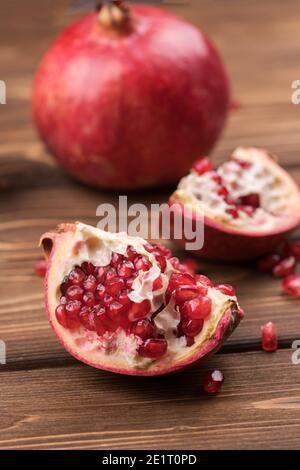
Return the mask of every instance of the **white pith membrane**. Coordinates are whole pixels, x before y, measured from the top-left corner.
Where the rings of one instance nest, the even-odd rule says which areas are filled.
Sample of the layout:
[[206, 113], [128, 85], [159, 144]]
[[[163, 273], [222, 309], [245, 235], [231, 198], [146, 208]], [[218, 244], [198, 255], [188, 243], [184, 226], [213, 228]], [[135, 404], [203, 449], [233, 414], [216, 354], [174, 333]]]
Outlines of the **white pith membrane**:
[[[138, 354], [138, 348], [144, 340], [119, 328], [114, 332], [107, 332], [102, 336], [81, 326], [73, 330], [64, 327], [56, 319], [55, 310], [60, 302], [61, 293], [60, 288], [63, 279], [76, 265], [80, 266], [83, 262], [88, 261], [97, 266], [107, 266], [111, 260], [112, 253], [125, 255], [128, 247], [132, 246], [136, 251], [147, 258], [153, 266], [147, 272], [140, 271], [132, 286], [133, 291], [129, 295], [132, 301], [138, 303], [146, 299], [150, 301], [152, 307], [148, 319], [164, 302], [164, 294], [172, 273], [177, 272], [168, 260], [165, 272], [161, 272], [160, 266], [153, 255], [146, 250], [144, 246], [147, 241], [137, 237], [131, 237], [124, 233], [112, 234], [78, 222], [75, 231], [68, 231], [61, 236], [59, 242], [54, 244], [51, 254], [50, 266], [46, 280], [46, 300], [51, 322], [54, 329], [66, 348], [79, 359], [92, 365], [119, 371], [138, 370], [153, 370], [171, 367], [176, 363], [184, 362], [187, 358], [212, 339], [220, 321], [229, 309], [233, 308], [238, 309], [236, 296], [228, 296], [213, 288], [208, 288], [207, 296], [212, 300], [212, 310], [209, 318], [205, 321], [201, 332], [194, 337], [195, 343], [188, 347], [185, 336], [177, 337], [176, 330], [180, 320], [180, 313], [175, 308], [173, 298], [154, 319], [154, 324], [167, 341], [168, 347], [166, 354], [158, 359], [143, 357]], [[153, 281], [161, 275], [164, 287], [153, 292], [152, 287]]]
[[[173, 200], [199, 208], [204, 212], [205, 216], [233, 229], [237, 229], [240, 234], [244, 231], [256, 233], [268, 232], [282, 226], [288, 225], [299, 209], [300, 201], [299, 190], [292, 178], [280, 167], [266, 151], [254, 148], [237, 148], [230, 159], [215, 170], [199, 175], [192, 169], [190, 173], [179, 182], [178, 188], [172, 196]], [[240, 198], [254, 194], [259, 196], [260, 204], [259, 208], [250, 208], [250, 212], [239, 202]], [[224, 186], [229, 193], [230, 203], [228, 203], [222, 195], [218, 194], [218, 190]], [[233, 209], [238, 211], [238, 217], [233, 216], [229, 211]], [[221, 184], [213, 179], [214, 175], [221, 177]], [[249, 164], [247, 168], [243, 168], [242, 161]]]

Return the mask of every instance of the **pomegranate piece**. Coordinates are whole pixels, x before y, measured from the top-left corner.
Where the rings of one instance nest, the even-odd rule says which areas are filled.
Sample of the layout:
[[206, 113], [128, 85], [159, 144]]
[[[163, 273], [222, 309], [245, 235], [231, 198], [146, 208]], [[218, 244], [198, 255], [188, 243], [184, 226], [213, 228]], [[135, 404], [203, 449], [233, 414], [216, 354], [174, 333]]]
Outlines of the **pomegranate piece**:
[[275, 277], [285, 277], [290, 275], [294, 273], [296, 266], [296, 261], [295, 257], [291, 256], [287, 257], [282, 260], [274, 267], [272, 272]]
[[208, 372], [208, 373], [206, 377], [205, 377], [203, 385], [203, 389], [204, 393], [209, 394], [215, 395], [215, 394], [219, 393], [220, 390], [224, 381], [224, 377], [222, 372], [219, 370], [215, 370]]
[[36, 261], [34, 266], [35, 274], [39, 277], [45, 277], [47, 269], [47, 262], [43, 259]]
[[167, 350], [167, 341], [164, 339], [157, 339], [151, 338], [153, 339], [148, 339], [140, 346], [138, 351], [139, 355], [145, 357], [155, 359], [159, 358], [166, 354]]
[[191, 318], [196, 320], [203, 319], [207, 319], [210, 315], [212, 307], [212, 302], [210, 298], [206, 296], [203, 296], [184, 302], [179, 308], [183, 316]]
[[275, 352], [277, 349], [278, 345], [278, 341], [276, 329], [275, 324], [271, 322], [267, 322], [262, 328], [262, 349], [267, 352]]
[[281, 259], [279, 255], [275, 253], [266, 256], [258, 261], [257, 266], [260, 271], [264, 273], [270, 273], [272, 272], [274, 267], [278, 265]]
[[204, 157], [199, 159], [194, 163], [194, 164], [192, 168], [197, 174], [201, 175], [207, 172], [213, 171], [213, 165], [211, 161], [208, 157]]
[[283, 280], [282, 285], [283, 291], [288, 295], [293, 297], [300, 298], [300, 276], [298, 275], [290, 275]]

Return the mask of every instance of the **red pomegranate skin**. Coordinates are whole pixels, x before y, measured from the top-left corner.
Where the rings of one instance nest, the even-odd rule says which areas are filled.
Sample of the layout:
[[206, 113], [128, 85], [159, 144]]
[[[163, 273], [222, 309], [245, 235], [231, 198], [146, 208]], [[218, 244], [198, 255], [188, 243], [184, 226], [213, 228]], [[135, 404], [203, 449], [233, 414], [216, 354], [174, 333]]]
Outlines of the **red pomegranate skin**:
[[132, 6], [132, 32], [118, 36], [109, 34], [99, 27], [98, 17], [96, 13], [89, 14], [67, 28], [56, 40], [43, 59], [36, 75], [33, 92], [33, 111], [34, 119], [41, 136], [50, 151], [70, 174], [89, 185], [112, 189], [132, 189], [167, 185], [175, 182], [187, 172], [195, 158], [210, 151], [219, 136], [224, 124], [229, 106], [229, 85], [225, 70], [217, 52], [205, 36], [195, 27], [172, 14], [157, 8], [145, 6]]

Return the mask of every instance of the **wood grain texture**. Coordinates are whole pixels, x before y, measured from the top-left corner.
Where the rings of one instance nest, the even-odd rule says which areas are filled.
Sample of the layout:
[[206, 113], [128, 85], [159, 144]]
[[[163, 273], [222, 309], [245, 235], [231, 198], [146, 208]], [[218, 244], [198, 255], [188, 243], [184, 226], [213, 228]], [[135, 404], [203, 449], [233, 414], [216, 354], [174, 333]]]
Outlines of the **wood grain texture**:
[[[97, 205], [105, 201], [117, 203], [118, 195], [89, 189], [73, 181], [58, 168], [37, 137], [31, 121], [30, 92], [34, 71], [43, 52], [58, 32], [81, 13], [66, 0], [26, 0], [11, 0], [0, 5], [0, 79], [7, 82], [7, 105], [0, 108], [0, 337], [7, 345], [7, 364], [0, 366], [1, 420], [0, 448], [70, 448], [122, 449], [263, 448], [300, 448], [300, 366], [292, 365], [290, 347], [294, 339], [300, 338], [300, 302], [288, 299], [280, 294], [280, 282], [260, 274], [250, 265], [231, 266], [200, 262], [200, 269], [216, 281], [229, 282], [237, 286], [240, 301], [247, 313], [246, 318], [219, 353], [203, 365], [177, 376], [158, 379], [135, 379], [115, 376], [82, 366], [66, 353], [54, 336], [47, 321], [43, 304], [42, 281], [34, 276], [33, 264], [41, 255], [37, 245], [40, 235], [60, 222], [79, 220], [94, 224]], [[225, 132], [214, 152], [216, 162], [222, 161], [237, 145], [253, 145], [269, 147], [300, 183], [300, 131], [300, 107], [291, 103], [291, 82], [299, 77], [299, 49], [300, 5], [298, 0], [272, 1], [272, 9], [266, 1], [239, 2], [224, 0], [207, 0], [188, 0], [168, 7], [204, 29], [217, 44], [226, 62], [233, 85], [233, 95], [242, 105], [240, 109], [232, 112]], [[211, 366], [224, 370], [226, 380], [221, 395], [213, 399], [203, 398], [199, 392], [204, 371]], [[260, 326], [268, 320], [276, 321], [280, 337], [280, 349], [274, 356], [260, 352]], [[147, 203], [164, 202], [173, 189], [130, 194], [130, 201]]]

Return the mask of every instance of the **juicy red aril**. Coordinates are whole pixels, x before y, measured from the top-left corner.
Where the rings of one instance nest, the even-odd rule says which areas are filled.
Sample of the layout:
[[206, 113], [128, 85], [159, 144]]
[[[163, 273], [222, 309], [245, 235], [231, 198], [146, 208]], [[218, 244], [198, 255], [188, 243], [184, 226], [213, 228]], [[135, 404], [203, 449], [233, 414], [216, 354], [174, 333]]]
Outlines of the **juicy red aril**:
[[174, 269], [179, 270], [179, 269], [181, 265], [179, 259], [176, 257], [171, 257], [169, 260], [171, 264]]
[[125, 284], [124, 280], [121, 278], [114, 278], [106, 282], [106, 291], [109, 295], [113, 296], [117, 296], [121, 291], [122, 290], [126, 287]]
[[219, 195], [225, 199], [229, 196], [229, 192], [228, 191], [225, 187], [221, 187], [218, 191], [218, 195]]
[[234, 288], [231, 285], [227, 284], [218, 284], [220, 285], [216, 285], [215, 288], [224, 294], [228, 296], [236, 296], [236, 292]]
[[91, 331], [95, 331], [96, 329], [96, 320], [95, 315], [88, 306], [83, 306], [79, 313], [79, 318], [82, 325], [87, 329]]
[[226, 213], [227, 213], [233, 217], [235, 219], [239, 218], [239, 213], [237, 209], [235, 208], [228, 208], [227, 210], [226, 208]]
[[279, 255], [274, 253], [275, 254], [271, 254], [264, 257], [258, 261], [257, 266], [260, 271], [264, 273], [271, 273], [274, 267], [278, 264], [279, 264], [280, 260], [281, 259]]
[[296, 266], [296, 261], [295, 257], [291, 256], [282, 260], [274, 267], [272, 272], [275, 277], [285, 277], [294, 273]]
[[81, 264], [81, 268], [83, 272], [87, 275], [94, 274], [95, 270], [95, 266], [90, 262], [84, 262]]
[[136, 335], [145, 340], [146, 339], [154, 336], [154, 333], [155, 329], [152, 323], [147, 319], [143, 319], [136, 322], [131, 325], [130, 333]]
[[67, 318], [68, 327], [72, 329], [77, 327], [80, 326], [80, 322], [78, 316], [79, 313], [82, 305], [80, 301], [76, 300], [71, 300], [66, 303], [64, 307], [66, 312]]
[[186, 285], [196, 286], [196, 281], [194, 277], [188, 273], [173, 273], [170, 278], [168, 287], [172, 290], [174, 290], [177, 286]]
[[256, 193], [252, 193], [252, 194], [247, 195], [240, 198], [241, 204], [246, 206], [250, 206], [254, 208], [259, 208], [260, 206], [260, 195]]
[[113, 267], [117, 267], [119, 263], [123, 260], [123, 256], [122, 255], [117, 253], [113, 253], [112, 256], [111, 260], [111, 264]]
[[128, 295], [129, 293], [130, 292], [125, 290], [121, 292], [118, 297], [118, 300], [122, 305], [127, 306], [131, 304], [132, 302], [129, 297]]
[[109, 281], [117, 277], [117, 272], [115, 268], [113, 267], [111, 268], [109, 268], [106, 273], [106, 281]]
[[61, 304], [57, 306], [56, 311], [55, 310], [57, 320], [60, 324], [66, 328], [68, 325], [67, 321], [67, 317], [64, 305]]
[[283, 280], [282, 286], [283, 290], [287, 295], [300, 298], [300, 276], [298, 275], [291, 275], [289, 276]]
[[208, 287], [213, 287], [213, 283], [212, 282], [207, 276], [200, 274], [196, 274], [195, 277], [195, 281], [196, 279], [197, 285], [199, 283]]
[[91, 311], [94, 313], [95, 316], [96, 330], [99, 336], [103, 335], [106, 331], [108, 331], [112, 332], [116, 330], [117, 326], [117, 325], [114, 320], [107, 315], [106, 312], [105, 308], [102, 307], [98, 305], [98, 306], [93, 307], [95, 308]]
[[78, 285], [82, 285], [85, 278], [85, 274], [84, 273], [81, 269], [77, 267], [71, 271], [68, 277], [68, 280], [69, 284]]
[[135, 264], [135, 269], [138, 271], [142, 270], [143, 271], [147, 271], [150, 269], [151, 265], [149, 261], [143, 256], [142, 256], [135, 261], [134, 266]]
[[262, 329], [262, 349], [267, 352], [273, 352], [277, 350], [278, 344], [277, 334], [275, 326], [272, 322], [269, 322], [263, 326]]
[[159, 254], [155, 254], [155, 258], [157, 262], [160, 266], [161, 271], [164, 272], [166, 268], [167, 264], [166, 259], [163, 255]]
[[85, 290], [90, 292], [94, 292], [97, 286], [97, 282], [96, 278], [92, 275], [88, 275], [88, 276], [85, 280], [83, 284], [84, 291]]
[[86, 306], [91, 307], [95, 306], [96, 304], [96, 299], [94, 293], [90, 292], [86, 292], [83, 296], [83, 302]]
[[216, 173], [212, 175], [212, 180], [218, 184], [218, 185], [222, 185], [223, 182], [221, 176], [218, 174]]
[[199, 334], [202, 330], [203, 328], [204, 320], [200, 319], [201, 320], [196, 320], [185, 318], [181, 321], [180, 325], [180, 329], [184, 335], [190, 337], [194, 337]]
[[105, 286], [103, 284], [99, 283], [96, 289], [95, 294], [96, 298], [100, 301], [102, 301], [104, 299], [106, 292]]
[[124, 310], [124, 305], [116, 301], [113, 301], [113, 302], [109, 304], [107, 308], [107, 312], [111, 318], [116, 319]]
[[129, 246], [131, 247], [128, 247], [126, 255], [129, 260], [134, 261], [138, 255], [138, 254], [133, 247]]
[[102, 283], [105, 282], [106, 278], [106, 274], [109, 268], [107, 267], [98, 267], [100, 268], [96, 268], [95, 272], [95, 276], [97, 280], [97, 281]]
[[202, 387], [204, 392], [207, 394], [216, 394], [219, 392], [224, 381], [224, 377], [222, 372], [218, 370], [213, 370], [215, 371], [210, 371], [206, 376], [204, 380], [203, 385]]
[[211, 312], [212, 306], [212, 302], [210, 298], [206, 296], [202, 296], [185, 302], [179, 307], [179, 309], [183, 316], [188, 317], [192, 319], [207, 319]]
[[163, 286], [163, 284], [161, 276], [160, 276], [154, 280], [153, 285], [153, 291], [156, 291], [162, 288]]
[[34, 266], [35, 274], [40, 277], [44, 277], [46, 273], [47, 269], [47, 262], [43, 259], [37, 261]]
[[167, 349], [167, 342], [165, 339], [155, 338], [150, 338], [152, 339], [148, 339], [139, 347], [138, 351], [139, 355], [145, 357], [154, 359], [158, 358], [162, 356], [166, 353]]
[[181, 287], [177, 287], [173, 294], [174, 299], [176, 304], [181, 304], [186, 301], [189, 300], [196, 298], [199, 294], [198, 288], [197, 287], [187, 286], [179, 286]]
[[134, 273], [135, 269], [134, 265], [131, 261], [127, 260], [125, 260], [118, 266], [117, 271], [118, 275], [123, 278], [128, 278]]
[[66, 296], [68, 300], [77, 300], [81, 301], [83, 296], [84, 291], [80, 286], [76, 285], [71, 285], [67, 290], [66, 292]]
[[149, 300], [146, 299], [139, 303], [133, 303], [130, 308], [128, 315], [129, 320], [133, 321], [145, 318], [149, 314], [151, 309], [151, 305]]
[[208, 157], [204, 157], [195, 161], [192, 168], [198, 175], [201, 175], [205, 173], [213, 170], [213, 166], [211, 161]]

